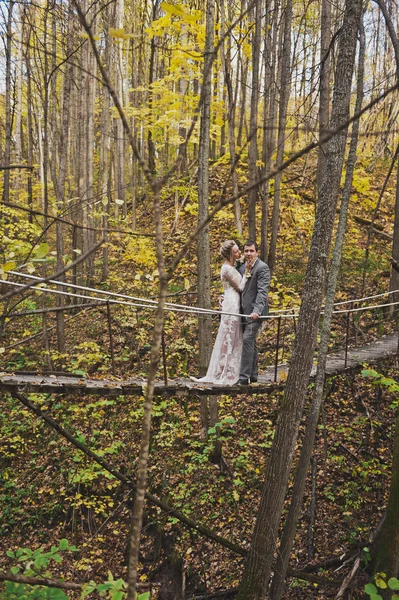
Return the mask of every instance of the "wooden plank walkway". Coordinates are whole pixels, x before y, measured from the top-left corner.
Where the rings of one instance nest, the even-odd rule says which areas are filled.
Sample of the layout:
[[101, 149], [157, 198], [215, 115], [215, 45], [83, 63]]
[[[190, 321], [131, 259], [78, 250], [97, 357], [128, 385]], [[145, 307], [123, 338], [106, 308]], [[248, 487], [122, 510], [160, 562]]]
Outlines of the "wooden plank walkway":
[[[71, 375], [58, 375], [19, 373], [0, 373], [0, 389], [30, 393], [85, 394], [105, 395], [114, 397], [122, 395], [144, 395], [146, 383], [142, 380], [136, 379], [121, 380], [105, 379], [88, 379]], [[237, 395], [245, 393], [247, 389], [252, 393], [258, 394], [267, 393], [284, 384], [290, 366], [284, 364], [278, 366], [277, 382], [274, 382], [275, 372], [274, 367], [268, 367], [260, 374], [258, 384], [252, 384], [248, 389], [241, 386], [213, 386], [193, 382], [189, 379], [183, 378], [172, 380], [166, 385], [162, 382], [157, 382], [155, 388], [155, 395], [167, 396], [187, 394], [202, 395], [218, 395], [222, 394]], [[326, 372], [331, 375], [339, 373], [365, 363], [373, 363], [398, 352], [398, 334], [396, 333], [381, 338], [366, 345], [348, 350], [347, 363], [345, 368], [345, 350], [330, 354], [327, 361]], [[312, 376], [315, 376], [316, 368], [315, 364], [312, 370]]]

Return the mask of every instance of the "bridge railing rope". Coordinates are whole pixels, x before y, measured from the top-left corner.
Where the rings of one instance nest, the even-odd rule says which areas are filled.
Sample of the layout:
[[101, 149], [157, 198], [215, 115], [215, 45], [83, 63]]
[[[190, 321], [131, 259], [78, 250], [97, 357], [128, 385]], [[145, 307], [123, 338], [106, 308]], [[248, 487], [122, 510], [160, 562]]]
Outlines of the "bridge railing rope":
[[[339, 301], [334, 304], [331, 352], [344, 349], [346, 367], [348, 360], [348, 352], [351, 345], [356, 344], [360, 335], [364, 342], [391, 332], [397, 324], [399, 308], [399, 301], [390, 300], [399, 294], [399, 290], [385, 292], [362, 298]], [[111, 318], [111, 305], [116, 305], [134, 308], [138, 311], [154, 310], [157, 304], [156, 300], [95, 288], [54, 280], [43, 283], [42, 278], [10, 270], [9, 275], [31, 280], [33, 289], [42, 293], [60, 295], [81, 302], [81, 306], [105, 306], [107, 313], [108, 332], [110, 339], [112, 371], [115, 375], [115, 360]], [[259, 341], [260, 350], [263, 357], [262, 363], [273, 365], [275, 382], [277, 380], [279, 367], [290, 362], [296, 331], [296, 327], [299, 309], [282, 308], [270, 311], [269, 315], [263, 318], [265, 322]], [[183, 317], [188, 314], [196, 315], [203, 314], [219, 319], [222, 311], [168, 302], [165, 311]], [[164, 334], [162, 349], [163, 377], [166, 384], [168, 380], [167, 351]], [[3, 314], [1, 318], [21, 316], [43, 312], [46, 308], [18, 313]], [[15, 287], [27, 287], [23, 284], [16, 281], [0, 279], [0, 283]], [[388, 301], [379, 304], [375, 301], [385, 297]], [[377, 327], [378, 336], [369, 333]], [[234, 316], [244, 316], [237, 313], [222, 313]], [[47, 310], [60, 310], [59, 306]], [[72, 306], [64, 306], [66, 311]], [[323, 310], [319, 318], [323, 318]], [[93, 303], [88, 305], [88, 299]], [[75, 303], [74, 308], [80, 308]]]

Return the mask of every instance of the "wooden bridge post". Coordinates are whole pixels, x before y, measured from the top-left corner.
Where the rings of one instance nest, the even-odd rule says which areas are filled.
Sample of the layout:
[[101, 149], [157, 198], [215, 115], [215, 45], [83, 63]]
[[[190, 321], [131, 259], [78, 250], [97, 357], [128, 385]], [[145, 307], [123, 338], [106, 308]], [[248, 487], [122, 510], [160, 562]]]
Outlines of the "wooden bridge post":
[[350, 316], [351, 312], [348, 310], [346, 317], [346, 333], [345, 348], [345, 352], [344, 367], [346, 370], [347, 364], [348, 349], [349, 343], [349, 332], [350, 320]]
[[164, 381], [165, 386], [169, 385], [168, 384], [167, 368], [166, 361], [165, 339], [164, 334], [164, 330], [162, 330], [162, 336], [161, 340], [162, 346], [163, 369]]
[[112, 325], [111, 316], [110, 305], [109, 301], [106, 302], [107, 308], [107, 313], [108, 329], [110, 341], [111, 362], [112, 366], [112, 374], [115, 375], [115, 362], [114, 353], [113, 340]]
[[277, 382], [278, 370], [278, 364], [279, 344], [280, 338], [281, 320], [281, 316], [279, 316], [278, 319], [278, 324], [277, 335], [276, 346], [275, 365], [274, 378], [274, 382]]

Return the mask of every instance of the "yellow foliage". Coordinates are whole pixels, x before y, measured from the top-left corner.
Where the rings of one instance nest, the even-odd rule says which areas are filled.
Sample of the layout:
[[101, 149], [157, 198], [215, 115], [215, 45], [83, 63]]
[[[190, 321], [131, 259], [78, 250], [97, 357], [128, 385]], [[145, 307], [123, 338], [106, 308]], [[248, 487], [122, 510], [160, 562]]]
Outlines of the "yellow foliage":
[[111, 37], [117, 40], [124, 40], [129, 39], [133, 37], [133, 34], [126, 33], [124, 29], [125, 28], [117, 28], [119, 29], [113, 28], [109, 28], [109, 33]]
[[180, 16], [184, 14], [184, 11], [182, 7], [176, 4], [171, 4], [166, 2], [162, 2], [161, 7], [165, 12], [171, 15], [175, 15]]
[[128, 243], [125, 254], [122, 260], [126, 263], [131, 261], [135, 264], [139, 271], [146, 272], [152, 271], [156, 268], [157, 264], [154, 245], [153, 242], [145, 238], [132, 238]]
[[[84, 39], [89, 39], [89, 35], [85, 32], [83, 31], [79, 33], [79, 37], [83, 38]], [[93, 35], [93, 39], [96, 41], [98, 41], [100, 40], [100, 36], [98, 35]]]

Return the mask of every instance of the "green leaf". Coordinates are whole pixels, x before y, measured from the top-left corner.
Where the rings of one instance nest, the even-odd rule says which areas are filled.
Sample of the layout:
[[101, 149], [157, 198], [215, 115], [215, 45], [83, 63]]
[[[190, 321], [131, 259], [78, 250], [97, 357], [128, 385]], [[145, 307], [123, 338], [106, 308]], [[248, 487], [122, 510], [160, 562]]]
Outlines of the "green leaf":
[[35, 259], [40, 259], [45, 257], [48, 253], [50, 249], [49, 245], [46, 243], [41, 243], [38, 248], [34, 250], [33, 255]]
[[58, 554], [56, 554], [52, 557], [55, 562], [60, 563], [63, 561], [62, 557]]
[[63, 538], [60, 542], [59, 545], [59, 549], [63, 551], [67, 550], [69, 545], [67, 539]]
[[81, 598], [85, 598], [95, 590], [97, 586], [95, 581], [89, 581], [89, 583], [85, 583], [82, 589]]
[[15, 558], [15, 555], [13, 551], [8, 550], [7, 552], [6, 550], [6, 555], [11, 558]]
[[377, 594], [378, 592], [378, 591], [375, 585], [370, 583], [366, 585], [364, 589], [366, 593], [370, 595], [373, 594]]
[[102, 583], [104, 584], [99, 584], [96, 589], [100, 592], [109, 590], [112, 586], [112, 584], [110, 583]]
[[92, 580], [83, 586], [81, 596], [82, 600], [84, 598], [93, 592], [96, 588], [96, 583]]
[[393, 577], [388, 580], [388, 587], [393, 590], [399, 590], [399, 580], [395, 577]]
[[150, 598], [150, 592], [145, 592], [141, 594], [137, 597], [137, 600], [149, 600]]

